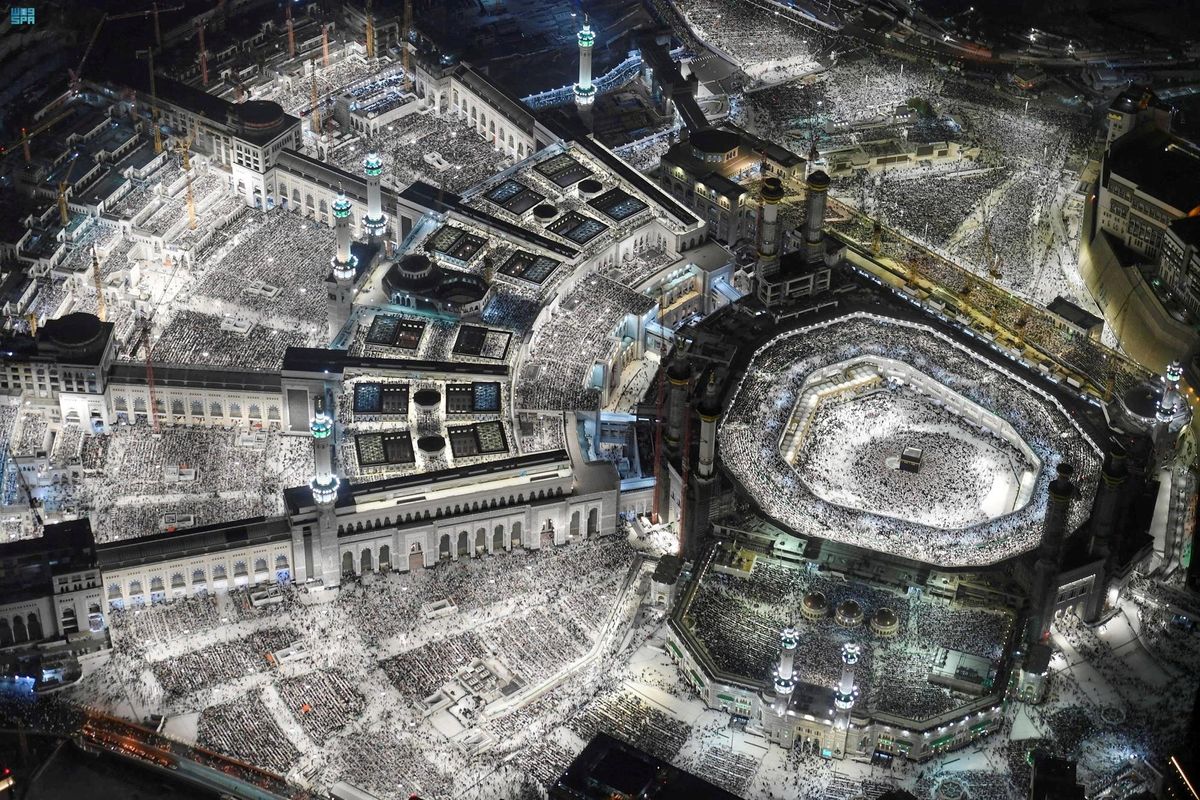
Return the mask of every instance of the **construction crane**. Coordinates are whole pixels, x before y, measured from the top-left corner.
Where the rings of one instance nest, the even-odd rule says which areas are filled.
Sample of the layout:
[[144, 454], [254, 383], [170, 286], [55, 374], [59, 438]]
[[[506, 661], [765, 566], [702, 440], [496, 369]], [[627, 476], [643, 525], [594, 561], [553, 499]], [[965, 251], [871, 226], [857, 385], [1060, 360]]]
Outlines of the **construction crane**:
[[69, 223], [70, 219], [66, 195], [66, 191], [69, 185], [66, 181], [59, 181], [58, 186], [57, 201], [61, 223], [65, 228]]
[[179, 4], [168, 8], [160, 9], [156, 1], [150, 9], [114, 15], [106, 14], [102, 15], [92, 33], [88, 43], [75, 69], [68, 69], [72, 92], [76, 92], [82, 77], [82, 70], [91, 52], [101, 30], [107, 22], [136, 17], [144, 17], [152, 14], [154, 18], [156, 41], [161, 47], [161, 33], [159, 25], [159, 14], [164, 11], [169, 12], [183, 9], [185, 5]]
[[192, 182], [193, 180], [190, 159], [190, 148], [193, 141], [194, 133], [190, 133], [185, 140], [181, 139], [176, 139], [177, 148], [181, 156], [182, 166], [187, 179], [186, 184], [186, 193], [189, 225], [189, 230], [195, 230], [197, 226]]
[[287, 2], [285, 6], [286, 10], [286, 24], [288, 40], [288, 50], [289, 58], [294, 58], [295, 54], [295, 41], [294, 28], [292, 14], [292, 2]]
[[143, 326], [134, 348], [134, 354], [140, 346], [143, 350], [149, 399], [148, 406], [148, 414], [154, 434], [160, 434], [160, 427], [158, 419], [157, 402], [151, 353], [150, 335], [153, 311], [150, 316], [143, 318]]
[[205, 27], [203, 21], [199, 21], [197, 25], [199, 52], [199, 62], [201, 73], [202, 85], [206, 87], [208, 84], [208, 75], [207, 56], [204, 33]]
[[106, 305], [102, 285], [99, 258], [94, 244], [91, 249], [92, 255], [92, 272], [93, 282], [97, 298], [97, 316], [101, 322], [106, 321]]
[[163, 147], [161, 133], [161, 127], [159, 123], [156, 89], [156, 82], [154, 68], [153, 48], [148, 49], [149, 75], [151, 95], [151, 112], [153, 133], [154, 149], [156, 155], [162, 153]]
[[406, 92], [412, 92], [413, 84], [411, 73], [411, 58], [409, 50], [409, 44], [413, 21], [412, 0], [405, 0], [403, 19], [403, 25], [401, 33], [402, 63], [404, 78], [404, 87]]
[[21, 128], [22, 137], [8, 147], [0, 147], [0, 156], [6, 155], [11, 148], [21, 144], [26, 164], [31, 161], [30, 141], [36, 136], [50, 128], [69, 115], [70, 111], [62, 111], [51, 119], [38, 125], [31, 129]]
[[319, 136], [321, 132], [322, 123], [320, 114], [315, 61], [312, 65], [312, 79], [311, 98], [312, 108], [310, 116], [310, 126], [313, 133]]
[[365, 18], [366, 58], [372, 61], [375, 57], [375, 34], [372, 10], [372, 4], [371, 0], [366, 0], [365, 13]]

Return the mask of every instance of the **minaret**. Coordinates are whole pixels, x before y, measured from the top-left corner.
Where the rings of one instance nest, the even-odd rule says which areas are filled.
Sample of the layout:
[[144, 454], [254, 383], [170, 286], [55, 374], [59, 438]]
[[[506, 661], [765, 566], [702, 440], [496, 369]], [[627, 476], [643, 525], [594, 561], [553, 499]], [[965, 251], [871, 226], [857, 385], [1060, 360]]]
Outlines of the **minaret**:
[[1120, 523], [1125, 497], [1124, 486], [1128, 477], [1125, 452], [1118, 449], [1111, 452], [1101, 472], [1101, 479], [1093, 506], [1090, 522], [1091, 534], [1089, 553], [1092, 557], [1103, 562], [1095, 581], [1085, 609], [1085, 620], [1090, 623], [1098, 621], [1106, 605], [1108, 579], [1117, 548], [1112, 536]]
[[834, 701], [836, 712], [833, 731], [832, 751], [840, 757], [845, 751], [850, 724], [850, 713], [856, 702], [859, 692], [855, 679], [855, 667], [859, 660], [862, 648], [860, 644], [847, 642], [842, 647], [842, 656], [843, 666], [839, 683], [835, 690]]
[[806, 215], [804, 223], [804, 237], [807, 263], [813, 263], [824, 260], [824, 243], [822, 229], [824, 221], [828, 188], [830, 183], [829, 177], [823, 170], [816, 170], [809, 177], [807, 182]]
[[364, 158], [364, 169], [366, 177], [367, 201], [367, 212], [363, 222], [365, 231], [372, 241], [377, 243], [386, 230], [386, 219], [382, 209], [381, 188], [381, 177], [383, 166], [382, 160], [377, 153], [371, 152]]
[[762, 206], [761, 211], [760, 241], [758, 250], [757, 273], [759, 277], [771, 276], [778, 270], [779, 256], [778, 205], [784, 195], [782, 183], [778, 178], [769, 177], [763, 180], [761, 191]]
[[686, 417], [687, 391], [691, 376], [691, 371], [687, 358], [681, 354], [677, 348], [675, 354], [667, 368], [666, 376], [669, 390], [666, 439], [669, 450], [678, 450]]
[[340, 482], [333, 467], [333, 441], [334, 421], [325, 409], [325, 400], [323, 392], [314, 399], [314, 411], [310, 426], [314, 447], [314, 475], [309, 484], [318, 513], [318, 541], [319, 563], [310, 578], [320, 576], [325, 586], [336, 586], [340, 581], [335, 506]]
[[701, 421], [700, 446], [698, 461], [698, 471], [700, 479], [708, 479], [712, 477], [714, 468], [717, 422], [721, 414], [720, 400], [716, 388], [716, 376], [714, 371], [711, 376], [703, 397], [698, 405], [697, 411]]
[[1057, 476], [1050, 484], [1044, 522], [1043, 534], [1034, 570], [1025, 640], [1027, 647], [1044, 642], [1049, 634], [1057, 592], [1057, 580], [1062, 554], [1062, 546], [1066, 535], [1067, 517], [1071, 501], [1075, 493], [1075, 487], [1071, 480], [1073, 469], [1068, 463], [1058, 463]]
[[332, 206], [335, 223], [337, 253], [330, 263], [335, 285], [328, 302], [328, 332], [331, 345], [349, 319], [352, 311], [353, 287], [357, 266], [357, 259], [351, 252], [351, 237], [350, 224], [351, 204], [344, 194], [340, 194]]
[[773, 685], [775, 702], [779, 707], [779, 713], [786, 712], [795, 684], [794, 677], [794, 664], [795, 654], [798, 643], [798, 636], [793, 626], [789, 626], [781, 632], [779, 660], [773, 679]]
[[592, 51], [595, 40], [595, 35], [588, 23], [588, 19], [585, 14], [585, 21], [582, 29], [578, 32], [577, 37], [579, 52], [579, 76], [574, 88], [576, 103], [581, 106], [591, 105], [595, 98], [596, 90], [592, 82]]
[[1165, 369], [1162, 394], [1157, 406], [1152, 437], [1154, 448], [1154, 465], [1156, 470], [1163, 469], [1174, 453], [1175, 442], [1171, 427], [1184, 405], [1179, 389], [1179, 383], [1183, 374], [1182, 365], [1177, 361], [1172, 361]]
[[769, 739], [786, 748], [794, 746], [795, 727], [789, 719], [788, 714], [795, 685], [795, 656], [798, 644], [798, 636], [793, 626], [790, 625], [780, 633], [780, 648], [777, 664], [769, 677], [770, 688], [762, 692], [762, 722]]

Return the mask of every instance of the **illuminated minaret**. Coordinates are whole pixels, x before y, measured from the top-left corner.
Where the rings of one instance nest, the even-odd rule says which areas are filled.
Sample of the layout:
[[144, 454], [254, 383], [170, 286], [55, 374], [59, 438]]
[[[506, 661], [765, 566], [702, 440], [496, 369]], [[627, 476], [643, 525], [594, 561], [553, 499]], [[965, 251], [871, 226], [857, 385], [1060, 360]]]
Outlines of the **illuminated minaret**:
[[1177, 361], [1172, 361], [1166, 368], [1164, 376], [1162, 393], [1156, 409], [1155, 422], [1152, 434], [1156, 469], [1163, 469], [1174, 453], [1174, 436], [1171, 431], [1173, 423], [1184, 409], [1185, 405], [1180, 392], [1179, 383], [1183, 375], [1182, 365]]
[[367, 212], [363, 222], [365, 231], [372, 241], [376, 242], [384, 234], [386, 227], [386, 219], [382, 209], [381, 188], [381, 177], [383, 166], [382, 160], [378, 154], [371, 152], [364, 158], [364, 169], [366, 177], [367, 199]]
[[584, 106], [591, 105], [597, 92], [592, 82], [592, 52], [595, 40], [595, 34], [591, 29], [585, 14], [585, 21], [582, 29], [578, 32], [577, 37], [579, 49], [579, 78], [574, 87], [574, 93], [577, 104]]
[[310, 422], [310, 429], [314, 445], [314, 476], [310, 482], [314, 500], [319, 507], [332, 504], [336, 498], [339, 480], [334, 472], [332, 464], [332, 446], [333, 420], [325, 410], [324, 398], [318, 395], [314, 401], [314, 412]]
[[783, 186], [779, 178], [769, 177], [763, 180], [761, 191], [762, 204], [761, 208], [760, 239], [758, 250], [757, 273], [760, 277], [767, 277], [778, 271], [779, 254], [778, 205], [784, 196]]
[[843, 668], [838, 685], [835, 690], [834, 701], [836, 713], [832, 735], [831, 748], [837, 756], [841, 756], [845, 751], [850, 722], [850, 713], [856, 702], [859, 692], [855, 680], [855, 668], [860, 658], [862, 647], [856, 643], [845, 643], [842, 647]]
[[717, 393], [715, 371], [711, 376], [704, 395], [697, 408], [701, 423], [698, 468], [699, 477], [703, 479], [711, 478], [714, 468], [717, 422], [721, 414], [720, 398]]
[[334, 419], [326, 412], [324, 393], [314, 397], [314, 410], [310, 425], [314, 448], [314, 475], [309, 484], [318, 515], [318, 565], [307, 578], [320, 578], [326, 586], [336, 586], [340, 579], [339, 570], [337, 530], [335, 506], [340, 482], [333, 467], [333, 445]]
[[793, 626], [789, 625], [780, 633], [780, 649], [777, 662], [768, 679], [768, 688], [761, 693], [762, 707], [761, 719], [764, 731], [769, 739], [785, 748], [790, 748], [795, 744], [796, 726], [789, 711], [796, 682], [795, 669], [795, 658], [799, 640], [797, 633]]
[[796, 650], [798, 643], [798, 637], [794, 627], [790, 626], [781, 631], [779, 657], [777, 667], [773, 676], [773, 684], [777, 713], [781, 714], [786, 712], [795, 685], [794, 674], [794, 662]]
[[334, 341], [349, 319], [352, 311], [353, 287], [357, 266], [357, 258], [351, 253], [351, 235], [350, 226], [351, 204], [344, 194], [339, 194], [332, 207], [335, 222], [336, 242], [336, 253], [331, 262], [332, 272], [335, 285], [330, 293], [328, 304], [328, 331], [330, 343]]

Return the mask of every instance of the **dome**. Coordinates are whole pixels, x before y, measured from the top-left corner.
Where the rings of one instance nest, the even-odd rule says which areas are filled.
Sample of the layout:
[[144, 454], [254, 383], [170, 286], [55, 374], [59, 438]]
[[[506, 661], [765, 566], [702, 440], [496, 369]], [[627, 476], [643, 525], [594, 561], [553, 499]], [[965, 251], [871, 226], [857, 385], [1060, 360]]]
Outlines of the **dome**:
[[592, 195], [599, 194], [603, 189], [603, 184], [599, 181], [593, 178], [588, 178], [579, 182], [577, 188], [580, 194], [587, 195]]
[[441, 394], [437, 390], [431, 389], [420, 389], [413, 396], [414, 403], [418, 408], [427, 409], [437, 408], [441, 402]]
[[827, 173], [821, 170], [816, 170], [808, 177], [808, 185], [810, 189], [820, 190], [827, 189], [830, 184], [830, 179]]
[[876, 633], [884, 636], [893, 635], [898, 631], [898, 619], [896, 614], [891, 608], [883, 607], [876, 610], [871, 618], [870, 625], [871, 629]]
[[737, 148], [740, 143], [740, 137], [734, 132], [713, 128], [708, 128], [691, 133], [690, 141], [694, 154], [702, 160], [708, 160], [704, 157], [721, 156]]
[[444, 450], [446, 442], [443, 436], [437, 434], [418, 437], [417, 446], [422, 452], [435, 453]]
[[839, 604], [836, 611], [835, 617], [838, 624], [848, 627], [853, 627], [862, 623], [863, 619], [863, 612], [861, 606], [857, 601], [850, 599]]
[[273, 101], [261, 100], [250, 100], [236, 105], [238, 118], [245, 127], [251, 129], [269, 129], [280, 125], [284, 122], [285, 113], [281, 105]]
[[422, 294], [431, 292], [440, 282], [441, 270], [432, 260], [423, 254], [414, 253], [405, 255], [398, 260], [388, 269], [383, 278], [383, 287], [390, 296], [397, 293]]
[[542, 222], [546, 222], [552, 219], [558, 215], [558, 210], [554, 205], [547, 203], [537, 205], [533, 209], [533, 214], [535, 218]]
[[802, 601], [805, 609], [814, 610], [818, 610], [822, 612], [826, 611], [828, 607], [828, 603], [824, 593], [817, 591], [806, 593]]
[[47, 321], [42, 328], [47, 338], [55, 344], [65, 348], [78, 349], [86, 348], [100, 340], [104, 328], [96, 315], [83, 312], [75, 312], [65, 316]]

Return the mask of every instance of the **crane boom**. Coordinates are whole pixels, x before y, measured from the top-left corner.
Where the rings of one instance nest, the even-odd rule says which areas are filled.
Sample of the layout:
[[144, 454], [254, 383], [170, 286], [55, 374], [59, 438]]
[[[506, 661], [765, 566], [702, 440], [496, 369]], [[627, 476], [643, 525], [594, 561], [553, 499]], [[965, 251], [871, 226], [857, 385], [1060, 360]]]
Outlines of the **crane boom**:
[[69, 185], [66, 181], [59, 181], [58, 186], [57, 201], [60, 218], [61, 223], [64, 227], [68, 225], [70, 220], [66, 196], [66, 191]]
[[97, 315], [101, 322], [106, 321], [106, 305], [101, 283], [100, 264], [95, 246], [93, 244], [92, 249], [92, 276], [97, 298]]
[[371, 0], [366, 0], [365, 30], [366, 46], [366, 58], [372, 61], [375, 57], [375, 35]]
[[413, 87], [413, 83], [411, 75], [411, 58], [409, 50], [409, 42], [413, 23], [412, 19], [413, 13], [412, 0], [405, 0], [403, 22], [401, 48], [402, 46], [402, 64], [404, 76], [404, 84], [405, 90], [411, 92]]

